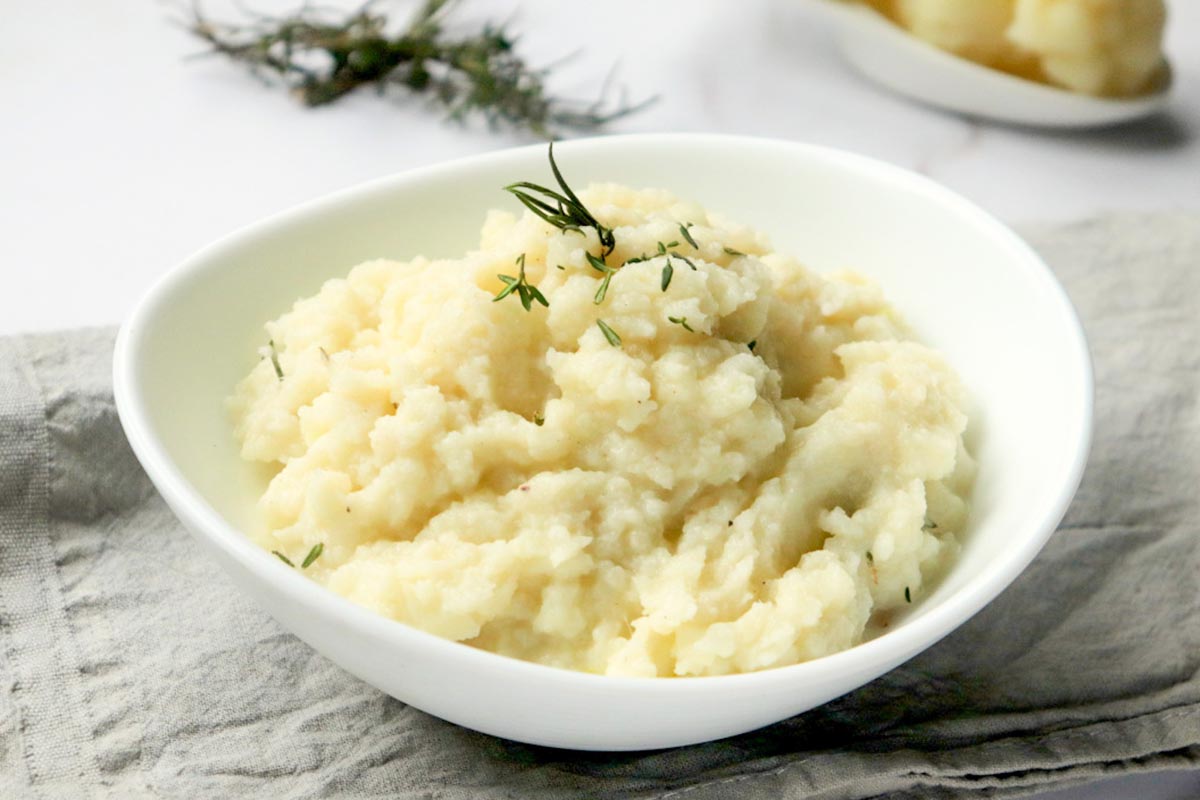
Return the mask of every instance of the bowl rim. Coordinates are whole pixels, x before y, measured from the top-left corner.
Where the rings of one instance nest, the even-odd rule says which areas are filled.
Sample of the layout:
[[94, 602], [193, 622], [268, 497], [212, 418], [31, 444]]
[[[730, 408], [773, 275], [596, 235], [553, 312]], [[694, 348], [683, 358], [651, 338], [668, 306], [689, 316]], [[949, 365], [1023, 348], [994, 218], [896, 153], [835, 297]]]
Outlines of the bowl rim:
[[939, 641], [968, 620], [1009, 586], [1041, 550], [1061, 521], [1080, 483], [1090, 448], [1094, 399], [1093, 369], [1084, 330], [1070, 299], [1039, 255], [1013, 231], [970, 201], [922, 175], [882, 161], [833, 148], [779, 139], [703, 133], [649, 133], [585, 138], [556, 143], [560, 157], [574, 152], [677, 143], [719, 149], [766, 148], [786, 157], [820, 161], [839, 169], [853, 171], [951, 207], [1012, 252], [1014, 262], [1052, 298], [1055, 309], [1067, 325], [1068, 346], [1080, 371], [1077, 385], [1078, 423], [1067, 439], [1073, 453], [1058, 490], [1028, 534], [989, 565], [984, 573], [928, 609], [882, 635], [842, 651], [800, 663], [750, 672], [714, 676], [632, 677], [587, 673], [516, 659], [452, 641], [367, 610], [283, 565], [223, 518], [188, 481], [153, 433], [146, 397], [141, 389], [144, 370], [139, 357], [148, 340], [148, 326], [188, 281], [220, 266], [220, 255], [272, 231], [293, 224], [293, 220], [325, 211], [360, 195], [389, 190], [484, 164], [544, 153], [545, 144], [502, 149], [375, 178], [299, 204], [242, 227], [204, 247], [165, 272], [146, 291], [118, 332], [113, 359], [113, 388], [119, 418], [135, 455], [168, 505], [194, 535], [201, 536], [259, 580], [268, 581], [293, 604], [321, 609], [340, 625], [363, 635], [395, 640], [397, 645], [460, 661], [463, 665], [503, 671], [512, 679], [551, 682], [559, 688], [679, 694], [748, 688], [770, 689], [801, 680], [822, 681], [871, 669], [878, 675]]

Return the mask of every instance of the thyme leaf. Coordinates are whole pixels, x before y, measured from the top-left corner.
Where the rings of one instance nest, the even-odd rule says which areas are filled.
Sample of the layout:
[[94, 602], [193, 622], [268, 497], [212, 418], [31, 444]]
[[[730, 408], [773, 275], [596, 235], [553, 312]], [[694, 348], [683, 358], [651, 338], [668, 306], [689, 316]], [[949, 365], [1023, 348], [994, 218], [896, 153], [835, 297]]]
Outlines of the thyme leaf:
[[590, 253], [585, 253], [586, 259], [592, 268], [602, 273], [610, 273], [612, 270], [602, 259], [598, 258]]
[[306, 569], [310, 566], [320, 557], [323, 552], [324, 547], [324, 543], [318, 543], [312, 547], [300, 565], [302, 569]]
[[689, 229], [693, 227], [694, 223], [689, 222], [685, 224], [680, 222], [679, 227], [681, 234], [688, 243], [695, 249], [699, 250], [699, 246], [691, 234]]
[[689, 332], [695, 332], [693, 328], [688, 323], [686, 317], [674, 317], [668, 316], [668, 321], [674, 324], [677, 324]]
[[527, 311], [532, 310], [532, 303], [536, 301], [545, 307], [549, 307], [549, 303], [537, 287], [528, 283], [525, 273], [525, 261], [526, 257], [523, 252], [514, 262], [519, 266], [519, 275], [515, 277], [504, 274], [498, 274], [497, 278], [506, 286], [493, 297], [493, 302], [498, 302], [511, 294], [516, 293], [523, 308]]
[[609, 344], [615, 347], [620, 347], [622, 342], [620, 336], [606, 323], [602, 320], [597, 319], [597, 325], [605, 337]]
[[674, 270], [670, 259], [668, 258], [665, 265], [662, 270], [661, 277], [661, 289], [664, 293], [669, 286], [673, 275]]
[[279, 551], [275, 550], [272, 550], [271, 553], [280, 559], [284, 563], [290, 567], [295, 567], [294, 563], [285, 555]]
[[609, 271], [604, 277], [594, 297], [594, 304], [598, 305], [602, 304], [605, 298], [614, 273], [613, 271]]

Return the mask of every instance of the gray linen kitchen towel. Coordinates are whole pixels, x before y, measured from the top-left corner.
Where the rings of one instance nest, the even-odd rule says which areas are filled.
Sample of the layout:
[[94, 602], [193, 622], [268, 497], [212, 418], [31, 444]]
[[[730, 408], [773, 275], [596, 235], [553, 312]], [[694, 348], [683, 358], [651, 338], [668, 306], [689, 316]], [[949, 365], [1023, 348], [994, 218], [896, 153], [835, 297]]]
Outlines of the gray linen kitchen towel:
[[113, 405], [109, 377], [112, 329], [0, 339], [0, 798], [442, 798], [449, 800], [520, 798], [714, 799], [1007, 797], [1114, 773], [1200, 765], [1200, 215], [1111, 218], [1030, 233], [1081, 309], [1096, 360], [1098, 400], [1094, 454], [1076, 502], [1043, 554], [1005, 594], [949, 638], [909, 663], [847, 697], [761, 731], [711, 744], [642, 754], [581, 754], [520, 745], [477, 734], [424, 715], [351, 678], [284, 631], [237, 592], [176, 523], [141, 471], [123, 439]]

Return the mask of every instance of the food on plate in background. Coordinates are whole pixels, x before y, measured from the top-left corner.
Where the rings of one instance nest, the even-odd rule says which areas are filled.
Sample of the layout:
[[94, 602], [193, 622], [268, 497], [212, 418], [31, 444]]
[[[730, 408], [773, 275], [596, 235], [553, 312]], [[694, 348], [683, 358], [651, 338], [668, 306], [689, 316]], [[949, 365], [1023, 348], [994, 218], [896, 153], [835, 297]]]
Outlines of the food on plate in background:
[[1161, 0], [864, 0], [921, 39], [951, 53], [997, 69], [1080, 93], [1098, 96], [1127, 97], [1155, 91], [1168, 69], [1161, 50], [1167, 10]]

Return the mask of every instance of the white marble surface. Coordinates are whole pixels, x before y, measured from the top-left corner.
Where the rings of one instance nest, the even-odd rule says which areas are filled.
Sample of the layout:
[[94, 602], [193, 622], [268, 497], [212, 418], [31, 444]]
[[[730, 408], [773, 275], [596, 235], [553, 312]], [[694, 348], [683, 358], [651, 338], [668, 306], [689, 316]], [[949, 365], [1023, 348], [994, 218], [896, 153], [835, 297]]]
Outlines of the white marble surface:
[[[4, 12], [5, 46], [0, 49], [0, 224], [4, 287], [0, 295], [0, 333], [119, 322], [148, 283], [196, 248], [238, 226], [317, 195], [390, 172], [529, 141], [525, 136], [445, 125], [418, 103], [359, 96], [319, 111], [305, 110], [220, 61], [183, 59], [201, 48], [169, 23], [172, 5], [146, 0], [111, 0], [105, 3], [13, 3]], [[612, 0], [590, 4], [531, 0], [472, 0], [462, 9], [466, 18], [514, 18], [524, 52], [540, 63], [582, 48], [553, 83], [560, 91], [588, 97], [613, 62], [636, 96], [660, 95], [650, 110], [614, 125], [612, 131], [696, 130], [780, 137], [837, 146], [919, 170], [954, 188], [1009, 222], [1073, 219], [1109, 210], [1200, 209], [1200, 2], [1173, 0], [1169, 48], [1178, 81], [1171, 112], [1135, 125], [1100, 132], [1056, 133], [983, 125], [910, 104], [858, 80], [838, 58], [825, 16], [807, 0]], [[1136, 777], [1046, 796], [1055, 800], [1178, 799], [1200, 797], [1200, 773]], [[288, 8], [288, 0], [261, 0], [255, 8]]]
[[[184, 60], [201, 48], [168, 22], [172, 5], [144, 0], [111, 0], [105, 3], [19, 3], [5, 10], [5, 47], [0, 49], [1, 96], [0, 223], [6, 291], [0, 293], [0, 332], [118, 322], [151, 280], [203, 243], [262, 216], [340, 187], [398, 170], [529, 140], [520, 136], [447, 126], [418, 103], [355, 96], [338, 105], [312, 112], [218, 60]], [[920, 170], [970, 197], [1008, 221], [1076, 218], [1106, 209], [1200, 208], [1200, 3], [1176, 0], [1169, 45], [1179, 82], [1171, 114], [1129, 127], [1093, 133], [1054, 133], [981, 125], [910, 104], [858, 80], [838, 58], [825, 17], [809, 0], [722, 2], [718, 0], [615, 0], [590, 4], [529, 0], [474, 0], [462, 10], [468, 16], [515, 17], [525, 51], [541, 62], [583, 48], [555, 85], [587, 97], [615, 61], [621, 78], [639, 95], [659, 94], [655, 106], [612, 127], [616, 131], [701, 130], [787, 138], [838, 146]], [[288, 7], [289, 0], [258, 0], [256, 7]], [[220, 11], [223, 0], [210, 0], [206, 6]]]

